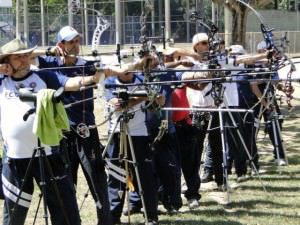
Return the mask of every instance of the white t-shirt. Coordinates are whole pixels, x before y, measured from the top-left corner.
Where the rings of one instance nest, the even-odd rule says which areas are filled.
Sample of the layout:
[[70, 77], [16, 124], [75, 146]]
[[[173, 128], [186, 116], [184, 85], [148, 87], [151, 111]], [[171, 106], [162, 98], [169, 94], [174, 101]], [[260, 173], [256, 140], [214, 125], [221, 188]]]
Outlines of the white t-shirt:
[[[211, 91], [212, 85], [210, 82], [203, 90], [196, 90], [188, 87], [186, 93], [189, 104], [192, 107], [213, 107], [214, 105], [214, 101], [210, 93], [207, 92]], [[193, 70], [207, 69], [207, 65], [203, 63], [196, 63], [191, 69], [191, 70], [195, 69]], [[184, 74], [182, 76], [184, 79]]]
[[[234, 78], [233, 76], [233, 81], [224, 83], [223, 86], [225, 87], [224, 96], [224, 101], [227, 107], [228, 106], [239, 106], [239, 100], [238, 91], [238, 87], [236, 82], [234, 82]], [[220, 65], [221, 63], [222, 68], [229, 69], [243, 69], [244, 67], [243, 63], [236, 66], [234, 64], [234, 59], [231, 57], [228, 58], [228, 63], [226, 64], [225, 60], [219, 60]], [[240, 72], [241, 71], [231, 71], [231, 76], [236, 74]]]
[[[34, 114], [30, 115], [26, 121], [23, 120], [23, 117], [26, 112], [32, 108], [34, 108], [34, 102], [24, 102], [20, 100], [17, 88], [21, 87], [28, 88], [34, 88], [34, 93], [42, 89], [47, 88], [46, 84], [38, 75], [32, 75], [27, 78], [23, 80], [19, 81], [14, 81], [9, 77], [3, 79], [0, 88], [0, 115], [1, 121], [0, 121], [3, 140], [6, 151], [7, 156], [11, 158], [28, 158], [32, 157], [33, 151], [38, 145], [37, 138], [32, 131], [34, 118]], [[46, 154], [51, 154], [51, 148], [48, 146], [44, 146]]]
[[[128, 125], [128, 134], [132, 136], [148, 136], [148, 133], [146, 125], [146, 117], [145, 112], [141, 109], [146, 105], [144, 104], [146, 103], [142, 102], [130, 108], [129, 107], [128, 113], [134, 112], [134, 114], [133, 118], [129, 120]], [[113, 114], [109, 122], [109, 130], [108, 128], [109, 133], [112, 133], [115, 126], [117, 122], [117, 120], [122, 113], [118, 111]], [[121, 82], [116, 77], [112, 77], [106, 80], [106, 84], [121, 84]], [[129, 92], [137, 89], [136, 87], [130, 86], [132, 87], [128, 87], [127, 91]], [[114, 106], [108, 106], [108, 111], [111, 112], [114, 110]], [[143, 83], [139, 79], [135, 78], [134, 83]], [[120, 126], [118, 125], [115, 131], [116, 132], [120, 132]]]

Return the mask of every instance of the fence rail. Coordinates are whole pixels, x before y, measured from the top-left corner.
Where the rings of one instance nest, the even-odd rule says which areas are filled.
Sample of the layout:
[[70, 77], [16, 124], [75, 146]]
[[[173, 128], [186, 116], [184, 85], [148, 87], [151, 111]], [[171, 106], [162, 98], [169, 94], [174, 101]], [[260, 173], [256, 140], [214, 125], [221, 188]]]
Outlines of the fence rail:
[[[45, 29], [46, 45], [51, 46], [56, 44], [56, 34], [61, 27], [68, 24], [68, 17], [66, 5], [47, 5], [45, 8]], [[192, 38], [196, 31], [196, 24], [187, 18], [184, 18], [184, 15], [171, 15], [171, 37], [174, 39], [175, 43], [190, 43]], [[40, 5], [30, 5], [28, 10], [29, 12], [29, 27], [28, 42], [30, 46], [36, 45], [41, 46], [42, 44]], [[122, 44], [138, 44], [139, 42], [141, 24], [140, 23], [140, 16], [125, 16], [121, 18], [124, 22], [121, 24], [123, 28], [122, 37]], [[8, 8], [0, 8], [0, 45], [5, 43], [15, 37], [15, 18], [13, 10]], [[83, 12], [85, 10], [81, 10], [78, 15], [74, 15], [74, 26], [79, 32], [83, 34], [83, 43], [91, 44], [91, 41], [96, 24], [96, 20], [95, 13], [91, 11], [87, 11], [87, 27], [85, 27]], [[281, 31], [279, 32], [274, 32], [276, 38], [280, 39], [283, 34], [287, 33], [287, 39], [289, 40], [289, 44], [285, 50], [286, 52], [291, 54], [300, 52], [300, 38], [300, 31]], [[102, 35], [100, 43], [102, 45], [108, 45], [115, 44], [116, 40], [116, 30], [115, 17], [111, 15], [105, 15], [105, 18], [109, 21], [111, 25]], [[154, 23], [152, 23], [150, 17], [147, 23], [147, 36], [161, 36], [161, 26], [164, 25], [164, 16], [160, 18], [155, 14]], [[250, 52], [254, 52], [256, 49], [256, 45], [262, 40], [262, 36], [260, 32], [248, 32], [246, 35], [247, 42], [245, 48]], [[106, 1], [108, 2], [98, 1], [100, 2], [88, 4], [87, 8], [96, 9], [101, 9], [110, 7], [111, 14], [114, 13], [114, 1]], [[220, 37], [224, 38], [225, 34], [219, 34]], [[21, 28], [25, 26], [20, 25]]]

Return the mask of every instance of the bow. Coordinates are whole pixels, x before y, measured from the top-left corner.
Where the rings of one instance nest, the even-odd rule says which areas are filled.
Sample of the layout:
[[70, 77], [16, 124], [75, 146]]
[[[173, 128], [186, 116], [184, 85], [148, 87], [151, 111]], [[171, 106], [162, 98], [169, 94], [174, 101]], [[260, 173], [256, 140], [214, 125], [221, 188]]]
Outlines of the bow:
[[[92, 40], [92, 56], [94, 56], [99, 65], [95, 66], [95, 68], [97, 71], [100, 67], [100, 56], [97, 51], [97, 46], [100, 45], [100, 40], [101, 36], [106, 29], [110, 26], [109, 22], [103, 18], [103, 16], [99, 11], [94, 9], [81, 7], [81, 3], [80, 0], [72, 0], [69, 6], [70, 7], [73, 14], [77, 14], [78, 13], [80, 9], [91, 11], [96, 13], [96, 27], [94, 30]], [[81, 102], [83, 107], [82, 122], [76, 126], [76, 133], [83, 138], [86, 138], [90, 136], [90, 126], [88, 126], [85, 122], [85, 118], [84, 114], [86, 106], [85, 101], [86, 103], [86, 98], [84, 89], [82, 89], [82, 99], [85, 99]], [[83, 77], [85, 73], [85, 69], [83, 67], [82, 73], [82, 77]], [[96, 98], [92, 98], [89, 100], [93, 100]]]
[[[261, 24], [260, 26], [263, 37], [266, 44], [266, 48], [269, 50], [275, 50], [276, 53], [278, 53], [284, 57], [284, 59], [290, 61], [286, 55], [282, 52], [280, 51], [276, 45], [274, 40], [274, 36], [272, 32], [274, 29], [267, 26], [262, 15], [257, 12], [250, 4], [245, 2], [241, 0], [234, 0], [240, 3], [252, 11], [257, 17], [260, 20]], [[284, 90], [283, 90], [286, 96], [287, 100], [288, 109], [290, 110], [292, 107], [291, 103], [291, 99], [293, 98], [292, 94], [294, 89], [292, 85], [292, 81], [291, 77], [292, 73], [296, 70], [294, 65], [293, 67], [291, 62], [291, 68], [287, 75], [287, 78], [284, 85]], [[285, 36], [284, 38], [281, 38], [281, 42], [283, 42], [288, 43]], [[271, 56], [270, 54], [269, 60], [272, 60], [272, 54]], [[284, 44], [282, 43], [281, 44], [284, 49]], [[278, 67], [278, 59], [276, 62]]]
[[92, 40], [92, 53], [96, 56], [98, 55], [97, 48], [98, 45], [100, 45], [100, 40], [102, 35], [105, 30], [109, 28], [110, 24], [104, 17], [100, 11], [90, 8], [84, 8], [80, 6], [80, 0], [72, 0], [71, 3], [71, 8], [73, 13], [76, 14], [80, 9], [87, 10], [91, 11], [96, 13], [96, 27], [94, 30]]
[[[140, 41], [142, 45], [140, 53], [140, 57], [148, 56], [153, 52], [157, 54], [155, 46], [152, 45], [152, 41], [148, 39], [146, 32], [146, 28], [147, 18], [148, 16], [154, 8], [153, 1], [151, 0], [145, 0], [144, 7], [140, 18], [141, 28], [140, 32], [141, 36], [140, 37]], [[147, 108], [151, 107], [152, 110], [157, 108], [159, 107], [155, 104], [155, 100], [158, 95], [158, 90], [159, 92], [160, 87], [154, 86], [146, 86], [146, 90], [148, 95], [149, 101], [149, 102], [146, 107]], [[144, 75], [144, 83], [146, 83], [150, 81], [151, 73], [151, 59], [147, 59], [145, 64], [144, 65], [143, 69]]]
[[245, 2], [241, 0], [235, 0], [240, 3], [252, 11], [257, 17], [260, 20], [261, 24], [260, 26], [263, 37], [266, 43], [267, 49], [269, 50], [274, 49], [278, 51], [278, 50], [274, 42], [274, 36], [272, 32], [274, 30], [273, 28], [269, 28], [266, 24], [262, 15], [257, 12], [250, 4]]

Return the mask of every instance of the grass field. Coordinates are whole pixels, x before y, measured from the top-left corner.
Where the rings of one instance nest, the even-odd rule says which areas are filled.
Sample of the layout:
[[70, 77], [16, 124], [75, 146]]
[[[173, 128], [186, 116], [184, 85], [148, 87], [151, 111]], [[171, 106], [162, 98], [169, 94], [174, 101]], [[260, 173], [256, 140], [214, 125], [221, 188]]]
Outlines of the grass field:
[[[243, 183], [235, 183], [233, 174], [230, 180], [231, 189], [229, 195], [231, 200], [230, 204], [222, 204], [226, 198], [226, 193], [213, 191], [202, 188], [201, 192], [202, 196], [200, 207], [196, 210], [190, 211], [185, 204], [178, 214], [172, 216], [165, 214], [159, 216], [161, 225], [264, 225], [300, 225], [300, 140], [299, 136], [300, 130], [300, 104], [300, 100], [294, 100], [292, 103], [295, 107], [291, 113], [287, 115], [286, 107], [283, 107], [284, 114], [288, 116], [285, 121], [282, 133], [289, 161], [289, 165], [278, 169], [274, 162], [272, 155], [272, 149], [267, 136], [266, 139], [261, 131], [258, 142], [261, 162], [261, 169], [266, 170], [261, 175], [261, 182], [256, 178], [252, 178]], [[87, 196], [80, 211], [83, 225], [89, 225], [96, 224], [95, 208], [91, 195]], [[84, 194], [88, 189], [81, 173], [78, 189], [78, 201], [80, 207], [84, 198]], [[33, 216], [36, 208], [39, 190], [36, 190], [34, 200], [29, 213], [26, 224], [32, 224]], [[131, 224], [138, 224], [144, 221], [142, 215], [135, 215], [131, 217]], [[38, 217], [38, 225], [45, 224], [42, 217], [42, 207]], [[98, 104], [97, 115], [101, 115], [102, 106]], [[105, 128], [101, 127], [99, 133], [104, 134]], [[296, 95], [300, 96], [298, 92], [300, 88], [297, 86]], [[266, 187], [267, 192], [263, 191], [262, 184]], [[0, 209], [0, 219], [2, 219], [2, 209]], [[128, 218], [124, 217], [122, 221], [126, 222]], [[0, 201], [0, 205], [3, 206], [3, 201]]]

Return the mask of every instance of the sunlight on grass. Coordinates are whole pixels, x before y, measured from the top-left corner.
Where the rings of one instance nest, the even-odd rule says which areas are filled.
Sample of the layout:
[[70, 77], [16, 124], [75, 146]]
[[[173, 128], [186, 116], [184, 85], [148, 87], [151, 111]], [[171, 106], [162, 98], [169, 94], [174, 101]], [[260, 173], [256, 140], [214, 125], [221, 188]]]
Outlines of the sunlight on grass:
[[[245, 225], [295, 225], [299, 224], [300, 218], [300, 140], [299, 136], [300, 126], [300, 118], [287, 118], [284, 123], [283, 139], [284, 139], [290, 165], [280, 168], [281, 174], [274, 162], [272, 151], [268, 137], [261, 139], [258, 144], [260, 152], [261, 169], [267, 170], [261, 176], [262, 183], [266, 188], [268, 192], [264, 192], [260, 181], [256, 178], [250, 179], [243, 183], [239, 184], [235, 184], [235, 174], [230, 179], [230, 185], [234, 187], [230, 194], [231, 203], [228, 205], [220, 205], [212, 197], [214, 193], [207, 191], [201, 193], [202, 197], [199, 209], [191, 211], [185, 205], [179, 214], [170, 216], [165, 214], [159, 216], [161, 225]], [[83, 206], [80, 212], [83, 225], [92, 225], [96, 224], [95, 205], [90, 193], [84, 201], [84, 194], [89, 190], [80, 170], [80, 177], [77, 194], [79, 207], [84, 202]], [[36, 191], [27, 220], [27, 224], [32, 224], [32, 222], [37, 203], [39, 191]], [[138, 224], [144, 221], [142, 214], [131, 216], [131, 224]], [[35, 224], [44, 224], [41, 207], [38, 217], [38, 222]], [[103, 107], [98, 106], [98, 115], [102, 114]], [[126, 222], [127, 218], [122, 216], [122, 221]], [[100, 133], [105, 133], [102, 127]], [[260, 133], [260, 139], [264, 134]], [[0, 205], [4, 205], [1, 200]], [[1, 212], [0, 217], [3, 217]], [[300, 111], [294, 112], [294, 114]]]

